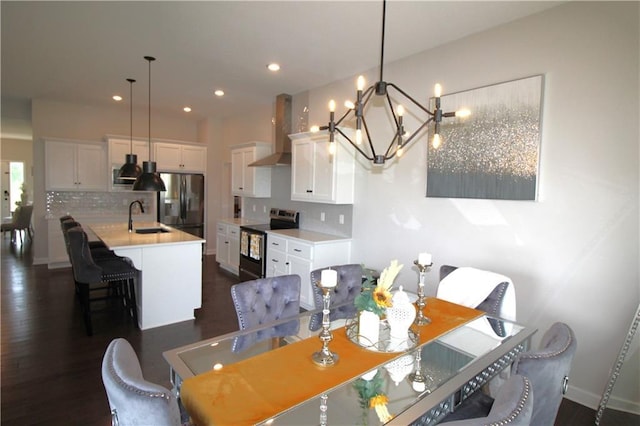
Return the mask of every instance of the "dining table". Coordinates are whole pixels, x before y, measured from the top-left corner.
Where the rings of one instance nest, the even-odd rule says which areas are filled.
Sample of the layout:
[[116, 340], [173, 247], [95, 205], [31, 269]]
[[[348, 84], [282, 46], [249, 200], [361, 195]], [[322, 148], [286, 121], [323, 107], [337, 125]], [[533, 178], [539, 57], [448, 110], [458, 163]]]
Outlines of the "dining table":
[[[527, 350], [535, 328], [489, 316], [484, 312], [428, 296], [424, 314], [431, 321], [424, 325], [412, 324], [405, 345], [389, 345], [389, 328], [385, 320], [381, 321], [379, 343], [365, 345], [358, 338], [357, 310], [348, 318], [332, 319], [330, 314], [324, 317], [324, 326], [332, 338], [325, 344], [320, 337], [323, 330], [309, 331], [311, 317], [323, 316], [323, 310], [302, 311], [298, 316], [286, 318], [254, 328], [225, 334], [166, 351], [162, 354], [170, 367], [170, 379], [174, 390], [194, 425], [352, 425], [356, 424], [425, 425], [437, 424], [463, 401], [510, 367], [519, 353]], [[313, 361], [313, 353], [323, 350], [323, 345], [338, 357], [334, 365], [319, 365]], [[263, 338], [276, 328], [291, 330], [287, 336]], [[331, 312], [336, 311], [341, 306], [331, 306]]]

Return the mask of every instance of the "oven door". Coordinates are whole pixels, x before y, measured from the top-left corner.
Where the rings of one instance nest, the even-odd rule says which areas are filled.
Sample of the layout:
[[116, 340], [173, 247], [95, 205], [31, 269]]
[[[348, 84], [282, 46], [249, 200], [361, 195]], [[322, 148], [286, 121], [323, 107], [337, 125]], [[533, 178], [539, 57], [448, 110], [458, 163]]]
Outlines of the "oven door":
[[266, 244], [266, 234], [262, 232], [241, 228], [240, 235], [240, 256], [239, 275], [241, 282], [265, 277], [265, 263], [264, 259]]

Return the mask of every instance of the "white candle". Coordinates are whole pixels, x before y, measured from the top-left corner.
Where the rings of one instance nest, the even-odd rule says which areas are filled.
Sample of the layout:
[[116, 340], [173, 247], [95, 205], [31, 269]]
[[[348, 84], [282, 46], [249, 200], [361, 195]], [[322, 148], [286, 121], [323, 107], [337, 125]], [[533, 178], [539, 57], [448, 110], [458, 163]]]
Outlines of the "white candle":
[[418, 263], [421, 265], [428, 265], [432, 264], [432, 258], [431, 254], [427, 253], [420, 253], [418, 259]]
[[327, 288], [329, 288], [336, 287], [337, 283], [337, 271], [331, 269], [321, 270], [321, 286]]

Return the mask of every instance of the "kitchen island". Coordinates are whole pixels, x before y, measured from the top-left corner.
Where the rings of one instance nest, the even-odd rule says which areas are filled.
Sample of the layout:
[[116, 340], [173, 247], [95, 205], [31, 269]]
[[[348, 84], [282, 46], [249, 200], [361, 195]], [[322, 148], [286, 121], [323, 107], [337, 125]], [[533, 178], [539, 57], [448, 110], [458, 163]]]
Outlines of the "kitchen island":
[[136, 299], [138, 314], [138, 326], [143, 330], [174, 323], [194, 319], [194, 309], [201, 308], [202, 296], [202, 245], [206, 240], [156, 222], [134, 223], [134, 231], [129, 233], [127, 223], [92, 224], [89, 227], [104, 244], [118, 255], [129, 258], [141, 273], [136, 282]]

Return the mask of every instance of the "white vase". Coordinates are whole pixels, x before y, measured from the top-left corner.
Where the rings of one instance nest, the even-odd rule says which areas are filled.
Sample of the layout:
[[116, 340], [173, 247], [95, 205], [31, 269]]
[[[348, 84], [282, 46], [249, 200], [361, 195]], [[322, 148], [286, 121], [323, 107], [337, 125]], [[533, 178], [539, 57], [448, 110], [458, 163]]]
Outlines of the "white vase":
[[408, 332], [416, 316], [416, 311], [415, 307], [410, 301], [407, 294], [403, 291], [402, 285], [394, 295], [392, 301], [392, 306], [386, 309], [386, 315], [390, 330], [390, 334], [389, 351], [398, 351], [407, 349], [410, 345], [409, 336]]
[[361, 346], [368, 347], [372, 347], [376, 346], [379, 340], [380, 324], [380, 320], [379, 316], [372, 312], [368, 311], [361, 311], [358, 320], [358, 341]]

